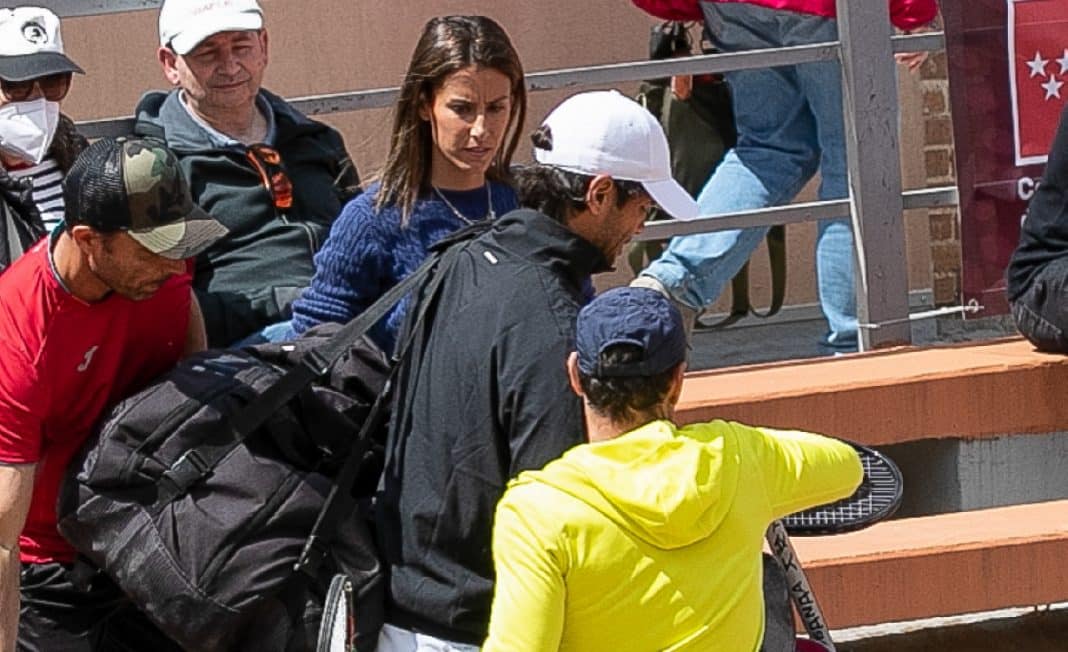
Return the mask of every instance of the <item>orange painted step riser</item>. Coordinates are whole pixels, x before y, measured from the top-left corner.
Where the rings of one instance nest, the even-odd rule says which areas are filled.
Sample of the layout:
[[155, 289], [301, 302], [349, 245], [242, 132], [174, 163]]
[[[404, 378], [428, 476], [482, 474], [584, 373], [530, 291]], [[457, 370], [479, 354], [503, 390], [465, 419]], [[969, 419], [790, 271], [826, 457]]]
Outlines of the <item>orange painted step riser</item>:
[[1068, 499], [884, 522], [860, 532], [845, 535], [794, 539], [794, 544], [825, 615], [833, 629], [1067, 601], [1068, 597]]
[[826, 617], [832, 629], [994, 610], [1012, 607], [1068, 601], [1068, 539], [1033, 543], [1025, 546], [1001, 546], [993, 548], [873, 561], [861, 564], [807, 568], [807, 574]]

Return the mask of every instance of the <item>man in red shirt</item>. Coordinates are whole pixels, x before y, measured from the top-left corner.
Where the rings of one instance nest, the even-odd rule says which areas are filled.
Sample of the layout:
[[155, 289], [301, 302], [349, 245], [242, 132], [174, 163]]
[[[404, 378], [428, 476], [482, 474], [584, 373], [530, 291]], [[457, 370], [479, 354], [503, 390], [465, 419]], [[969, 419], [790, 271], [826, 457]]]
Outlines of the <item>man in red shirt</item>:
[[65, 221], [0, 276], [0, 652], [12, 650], [17, 639], [20, 650], [167, 650], [167, 643], [122, 597], [122, 593], [100, 573], [80, 581], [72, 575], [76, 553], [56, 531], [56, 499], [65, 471], [104, 411], [172, 367], [184, 355], [204, 348], [206, 339], [200, 310], [191, 293], [188, 260], [227, 232], [225, 228], [194, 205], [176, 158], [159, 140], [104, 139], [93, 144], [78, 158], [64, 181]]

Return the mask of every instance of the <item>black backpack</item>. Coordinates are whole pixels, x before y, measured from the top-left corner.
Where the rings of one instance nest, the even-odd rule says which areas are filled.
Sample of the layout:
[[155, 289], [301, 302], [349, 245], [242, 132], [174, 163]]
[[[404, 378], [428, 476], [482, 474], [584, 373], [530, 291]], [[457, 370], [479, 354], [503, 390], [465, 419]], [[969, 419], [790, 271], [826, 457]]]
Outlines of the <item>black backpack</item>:
[[291, 342], [226, 351], [208, 351], [186, 359], [154, 385], [119, 403], [103, 419], [95, 436], [70, 467], [58, 503], [59, 530], [90, 562], [105, 571], [162, 631], [185, 649], [206, 652], [230, 650], [282, 651], [315, 649], [325, 594], [334, 575], [343, 573], [353, 581], [358, 647], [373, 650], [384, 615], [384, 580], [374, 541], [357, 501], [374, 490], [381, 470], [390, 364], [363, 334], [422, 278], [435, 273], [423, 292], [434, 293], [445, 273], [441, 254], [434, 254], [423, 266], [350, 323]]

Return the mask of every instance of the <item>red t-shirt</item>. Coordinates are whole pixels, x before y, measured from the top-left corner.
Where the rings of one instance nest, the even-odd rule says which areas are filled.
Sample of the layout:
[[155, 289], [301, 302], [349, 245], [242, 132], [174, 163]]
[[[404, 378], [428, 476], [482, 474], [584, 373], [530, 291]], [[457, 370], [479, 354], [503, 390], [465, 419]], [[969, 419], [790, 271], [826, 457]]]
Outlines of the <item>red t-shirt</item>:
[[138, 302], [113, 294], [91, 305], [74, 297], [58, 281], [51, 266], [48, 248], [51, 237], [38, 243], [0, 275], [0, 463], [18, 464], [37, 463], [36, 474], [29, 514], [19, 542], [22, 562], [72, 561], [76, 553], [56, 530], [56, 501], [65, 470], [91, 432], [95, 423], [106, 409], [140, 389], [176, 363], [184, 350], [191, 297], [189, 275], [173, 276], [152, 297]]

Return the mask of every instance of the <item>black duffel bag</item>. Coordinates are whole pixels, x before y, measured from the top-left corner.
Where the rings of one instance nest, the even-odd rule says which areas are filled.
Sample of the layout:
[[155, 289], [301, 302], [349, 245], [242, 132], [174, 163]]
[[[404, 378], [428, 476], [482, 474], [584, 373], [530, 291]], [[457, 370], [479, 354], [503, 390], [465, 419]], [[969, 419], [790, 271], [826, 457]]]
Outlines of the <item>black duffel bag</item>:
[[357, 646], [372, 650], [383, 619], [384, 582], [373, 540], [356, 500], [375, 486], [380, 469], [389, 364], [363, 333], [438, 263], [436, 254], [408, 279], [343, 328], [288, 343], [262, 345], [241, 350], [209, 351], [187, 358], [154, 385], [116, 405], [103, 419], [96, 434], [70, 468], [58, 502], [59, 530], [82, 555], [109, 575], [163, 632], [187, 650], [202, 652], [241, 650], [264, 652], [314, 649], [326, 593], [332, 576], [340, 573], [352, 579], [357, 615]]

